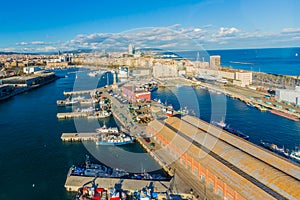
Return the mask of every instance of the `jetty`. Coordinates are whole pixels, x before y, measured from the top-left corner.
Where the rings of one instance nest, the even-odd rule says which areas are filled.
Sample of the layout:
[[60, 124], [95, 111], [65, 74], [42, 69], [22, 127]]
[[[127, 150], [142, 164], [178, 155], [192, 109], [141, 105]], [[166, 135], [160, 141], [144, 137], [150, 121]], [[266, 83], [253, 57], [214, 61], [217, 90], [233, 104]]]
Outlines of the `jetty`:
[[90, 94], [95, 92], [97, 90], [94, 89], [92, 90], [86, 90], [76, 91], [64, 92], [62, 93], [66, 96], [78, 95], [83, 94]]
[[[132, 192], [136, 191], [137, 187], [142, 188], [151, 185], [155, 188], [155, 191], [159, 192], [163, 192], [167, 191], [170, 186], [170, 181], [164, 180], [141, 180], [131, 179], [113, 178], [109, 178], [97, 177], [94, 183], [106, 189], [114, 188], [115, 186], [116, 185], [121, 183], [123, 191], [124, 190], [130, 191]], [[94, 177], [74, 176], [70, 175], [72, 176], [67, 176], [67, 178], [65, 183], [65, 187], [67, 191], [72, 191], [77, 192], [79, 188], [83, 186], [85, 184], [96, 178]]]
[[65, 113], [57, 113], [57, 118], [60, 119], [64, 119], [79, 118], [88, 117], [88, 113], [86, 112], [67, 112]]
[[65, 142], [73, 142], [88, 141], [92, 141], [97, 137], [97, 133], [93, 132], [95, 133], [88, 132], [90, 133], [86, 132], [88, 133], [62, 133], [61, 138], [62, 141]]

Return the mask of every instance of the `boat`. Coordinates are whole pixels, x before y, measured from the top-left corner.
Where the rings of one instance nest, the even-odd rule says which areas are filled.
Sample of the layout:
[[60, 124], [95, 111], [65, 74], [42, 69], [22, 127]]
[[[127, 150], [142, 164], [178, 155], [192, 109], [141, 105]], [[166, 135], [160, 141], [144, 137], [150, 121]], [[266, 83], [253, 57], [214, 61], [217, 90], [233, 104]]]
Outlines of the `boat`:
[[92, 107], [87, 107], [89, 108], [83, 108], [80, 110], [78, 111], [85, 113], [90, 113], [95, 111], [96, 110]]
[[76, 105], [80, 102], [77, 100], [70, 99], [72, 100], [68, 99], [67, 99], [64, 104], [65, 106], [69, 106]]
[[295, 150], [291, 152], [290, 157], [291, 159], [295, 161], [300, 163], [300, 151], [297, 147]]
[[223, 129], [224, 128], [225, 128], [227, 124], [225, 123], [223, 119], [222, 120], [218, 122], [216, 121], [212, 121], [211, 124], [213, 124], [213, 125]]
[[105, 124], [100, 128], [96, 129], [96, 132], [99, 133], [119, 133], [118, 128], [114, 127], [111, 127], [107, 128]]
[[88, 76], [93, 77], [95, 77], [99, 75], [102, 75], [104, 72], [100, 70], [96, 71], [93, 71], [88, 73]]
[[273, 143], [265, 142], [261, 140], [260, 142], [261, 146], [262, 146], [271, 151], [275, 153], [285, 157], [288, 158], [290, 157], [288, 153], [288, 150], [284, 150], [286, 149], [284, 147], [280, 148], [275, 144]]
[[96, 129], [96, 132], [99, 133], [95, 139], [96, 146], [97, 145], [124, 145], [129, 144], [134, 142], [134, 138], [127, 134], [123, 132], [119, 132], [118, 128], [114, 127], [107, 128], [105, 124], [103, 127]]
[[78, 102], [82, 105], [86, 105], [95, 104], [99, 102], [97, 99], [92, 98], [88, 99], [83, 99]]
[[185, 116], [183, 115], [188, 115], [189, 113], [189, 109], [188, 111], [187, 107], [184, 107], [184, 109], [181, 109], [177, 111], [179, 114]]
[[266, 112], [268, 109], [266, 107], [258, 105], [254, 106], [262, 112]]
[[249, 136], [233, 128], [232, 128], [228, 125], [226, 125], [223, 129], [233, 134], [242, 138], [246, 140], [249, 140]]
[[95, 141], [96, 145], [124, 145], [129, 144], [134, 142], [134, 138], [127, 134], [123, 133], [108, 133], [104, 134], [99, 134]]
[[119, 67], [118, 79], [119, 78], [128, 78], [128, 68], [126, 66], [123, 66]]
[[75, 96], [77, 97], [72, 97], [72, 100], [75, 100], [80, 101], [86, 98], [82, 96]]
[[105, 110], [103, 111], [96, 112], [92, 115], [90, 115], [86, 118], [91, 119], [101, 119], [106, 118], [111, 116], [111, 112], [109, 112]]
[[271, 108], [270, 112], [279, 116], [281, 116], [294, 121], [299, 121], [299, 118], [298, 117], [284, 112], [272, 109]]
[[68, 175], [69, 176], [77, 176], [90, 177], [111, 178], [133, 179], [138, 180], [169, 180], [170, 178], [171, 177], [166, 177], [156, 173], [151, 173], [151, 174], [146, 172], [136, 173], [127, 172], [126, 170], [118, 168], [111, 168], [102, 164], [100, 164], [92, 163], [88, 155], [86, 155], [86, 159], [84, 164], [79, 167], [73, 165], [69, 170]]
[[154, 86], [149, 88], [149, 91], [152, 92], [158, 89], [158, 86], [156, 85]]
[[252, 103], [248, 102], [247, 103], [246, 102], [247, 106], [252, 107], [252, 108], [256, 106]]

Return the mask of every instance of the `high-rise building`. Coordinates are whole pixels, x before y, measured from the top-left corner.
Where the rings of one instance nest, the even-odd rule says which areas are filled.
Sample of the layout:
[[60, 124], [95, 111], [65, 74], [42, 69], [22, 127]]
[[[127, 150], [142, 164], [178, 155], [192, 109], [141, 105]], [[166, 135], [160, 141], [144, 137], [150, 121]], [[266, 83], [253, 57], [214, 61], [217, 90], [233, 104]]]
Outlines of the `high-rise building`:
[[132, 54], [131, 55], [135, 54], [135, 46], [133, 44], [129, 44], [128, 49], [128, 54]]
[[221, 56], [217, 55], [213, 55], [215, 56], [210, 56], [210, 68], [220, 68], [221, 66]]

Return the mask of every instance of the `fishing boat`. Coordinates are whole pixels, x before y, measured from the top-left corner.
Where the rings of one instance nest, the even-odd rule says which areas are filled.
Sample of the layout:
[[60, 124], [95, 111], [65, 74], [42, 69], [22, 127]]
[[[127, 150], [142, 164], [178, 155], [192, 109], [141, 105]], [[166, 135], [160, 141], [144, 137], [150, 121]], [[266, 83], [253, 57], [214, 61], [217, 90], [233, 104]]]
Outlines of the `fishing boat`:
[[134, 142], [134, 138], [124, 133], [113, 134], [111, 133], [109, 134], [99, 134], [95, 141], [96, 145], [124, 145], [129, 144]]
[[124, 145], [129, 144], [134, 142], [134, 138], [127, 134], [119, 131], [116, 127], [112, 127], [108, 128], [104, 125], [103, 127], [96, 129], [96, 132], [99, 133], [95, 139], [96, 146], [97, 145]]
[[266, 108], [266, 107], [258, 105], [256, 105], [254, 106], [262, 112], [265, 112], [269, 110]]
[[118, 128], [114, 127], [111, 127], [107, 128], [105, 124], [100, 128], [96, 129], [96, 132], [99, 133], [119, 133]]
[[226, 125], [223, 129], [233, 134], [242, 138], [246, 140], [249, 140], [249, 136], [233, 128], [232, 128], [228, 125]]
[[266, 149], [270, 150], [275, 153], [288, 158], [289, 157], [290, 157], [288, 153], [288, 149], [287, 151], [284, 147], [280, 148], [275, 144], [273, 143], [266, 142], [261, 140], [260, 142], [261, 146], [265, 147]]
[[218, 122], [216, 121], [212, 121], [211, 124], [213, 124], [213, 125], [223, 129], [224, 128], [225, 128], [227, 124], [225, 123], [223, 119], [222, 120]]
[[291, 159], [295, 161], [300, 163], [300, 150], [297, 148], [291, 152], [290, 157]]
[[88, 76], [93, 77], [95, 77], [103, 74], [104, 72], [100, 70], [96, 71], [93, 71], [89, 73], [88, 72]]
[[181, 109], [177, 111], [180, 115], [188, 115], [189, 113], [189, 109], [188, 111], [187, 107], [184, 107], [184, 109]]
[[150, 93], [151, 92], [152, 92], [158, 89], [158, 87], [159, 86], [155, 85], [149, 88]]
[[101, 119], [106, 118], [111, 116], [111, 112], [109, 112], [105, 110], [103, 111], [101, 111], [93, 113], [93, 115], [90, 115], [86, 117], [89, 119]]
[[76, 105], [80, 102], [78, 100], [68, 99], [67, 99], [64, 104], [66, 106], [71, 106]]
[[95, 111], [95, 108], [91, 107], [87, 107], [89, 108], [83, 108], [80, 110], [78, 111], [81, 112], [86, 113], [90, 113]]
[[79, 167], [73, 165], [70, 169], [68, 173], [68, 176], [77, 176], [90, 177], [111, 178], [133, 179], [138, 180], [169, 180], [170, 177], [166, 177], [161, 175], [157, 173], [151, 173], [151, 174], [144, 171], [139, 173], [131, 173], [126, 171], [126, 170], [118, 168], [111, 168], [102, 164], [100, 164], [92, 163], [88, 155], [86, 155], [86, 159], [84, 164]]

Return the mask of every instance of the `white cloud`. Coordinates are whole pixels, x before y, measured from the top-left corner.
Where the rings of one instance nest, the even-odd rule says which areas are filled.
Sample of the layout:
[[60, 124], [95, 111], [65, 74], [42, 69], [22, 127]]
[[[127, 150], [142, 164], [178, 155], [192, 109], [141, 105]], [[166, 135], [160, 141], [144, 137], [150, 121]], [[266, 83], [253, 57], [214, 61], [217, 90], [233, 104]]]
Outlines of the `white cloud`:
[[20, 43], [16, 43], [16, 45], [20, 46], [24, 46], [29, 44], [26, 42], [18, 42]]
[[20, 52], [25, 51], [44, 52], [48, 51], [67, 50], [86, 48], [101, 50], [105, 49], [109, 51], [126, 51], [130, 43], [135, 44], [136, 48], [160, 48], [168, 51], [179, 50], [192, 50], [201, 48], [202, 45], [210, 49], [248, 47], [270, 47], [278, 45], [289, 44], [293, 41], [295, 46], [296, 45], [300, 46], [300, 28], [286, 28], [276, 32], [266, 32], [259, 30], [248, 31], [242, 30], [236, 27], [222, 27], [216, 28], [212, 25], [193, 27], [182, 27], [179, 23], [165, 28], [148, 28], [136, 29], [124, 32], [114, 34], [110, 33], [79, 34], [74, 38], [67, 41], [43, 42], [45, 41], [21, 42], [16, 44], [20, 50]]
[[300, 33], [300, 28], [284, 28], [282, 31], [282, 33]]
[[17, 50], [18, 49], [14, 48], [10, 47], [12, 48], [0, 48], [0, 51], [3, 52], [13, 52]]
[[212, 36], [219, 37], [228, 37], [235, 36], [236, 33], [240, 32], [240, 30], [234, 27], [229, 28], [223, 27], [221, 27], [218, 32], [219, 33], [217, 33]]
[[43, 45], [47, 44], [43, 41], [34, 41], [29, 44], [36, 45]]

